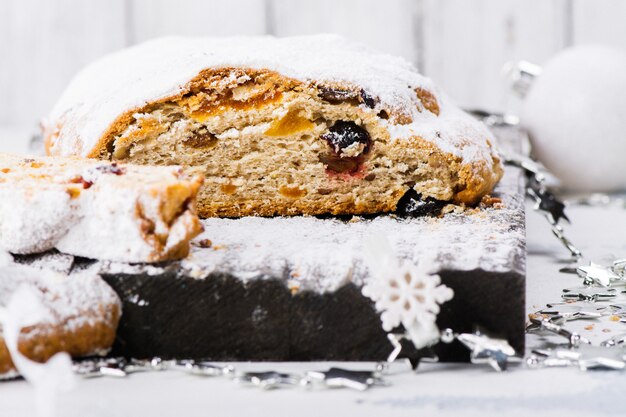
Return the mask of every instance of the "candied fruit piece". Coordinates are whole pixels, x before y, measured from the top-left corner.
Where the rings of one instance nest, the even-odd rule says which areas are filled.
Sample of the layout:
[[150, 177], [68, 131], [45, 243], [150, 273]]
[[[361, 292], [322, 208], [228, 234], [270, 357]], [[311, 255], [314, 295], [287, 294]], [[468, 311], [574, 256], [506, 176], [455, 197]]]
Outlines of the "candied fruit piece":
[[297, 186], [293, 186], [293, 187], [283, 185], [279, 189], [279, 193], [284, 196], [286, 197], [293, 198], [298, 198], [302, 197], [306, 194], [306, 190], [303, 189]]
[[215, 147], [217, 143], [218, 139], [214, 135], [209, 132], [205, 132], [203, 133], [197, 133], [189, 137], [182, 140], [183, 145], [193, 148], [198, 149], [209, 149]]
[[299, 114], [299, 110], [291, 110], [283, 117], [273, 122], [265, 133], [267, 136], [278, 137], [287, 136], [296, 133], [313, 129], [314, 125], [311, 121]]
[[222, 184], [220, 188], [223, 193], [228, 194], [230, 195], [235, 193], [237, 189], [237, 186], [234, 185], [229, 183], [230, 184]]

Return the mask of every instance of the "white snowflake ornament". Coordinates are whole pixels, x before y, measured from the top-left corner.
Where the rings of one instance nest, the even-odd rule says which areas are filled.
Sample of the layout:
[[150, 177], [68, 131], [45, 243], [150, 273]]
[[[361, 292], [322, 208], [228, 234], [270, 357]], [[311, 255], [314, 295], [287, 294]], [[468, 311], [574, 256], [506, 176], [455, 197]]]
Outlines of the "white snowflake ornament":
[[381, 313], [383, 329], [388, 332], [402, 324], [411, 340], [417, 349], [432, 345], [438, 341], [440, 333], [436, 323], [436, 319], [440, 309], [439, 305], [453, 298], [453, 291], [441, 283], [439, 275], [434, 274], [433, 263], [425, 260], [420, 261], [418, 265], [401, 264], [395, 256], [390, 245], [384, 236], [377, 236], [367, 240], [365, 246], [366, 257], [371, 274], [371, 279], [362, 289], [363, 294], [374, 301], [376, 309]]

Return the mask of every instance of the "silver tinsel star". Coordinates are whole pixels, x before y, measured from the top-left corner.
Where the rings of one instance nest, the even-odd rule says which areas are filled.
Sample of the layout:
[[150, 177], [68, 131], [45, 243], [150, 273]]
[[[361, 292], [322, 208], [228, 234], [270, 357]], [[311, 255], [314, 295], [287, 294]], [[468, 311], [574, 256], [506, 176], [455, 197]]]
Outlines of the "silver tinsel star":
[[213, 365], [207, 362], [191, 360], [163, 360], [157, 357], [146, 360], [131, 359], [129, 360], [119, 357], [114, 358], [91, 358], [75, 361], [73, 364], [73, 371], [77, 374], [85, 378], [105, 376], [114, 377], [124, 377], [131, 373], [168, 370], [175, 370], [187, 372], [191, 374], [209, 376], [226, 376], [231, 375], [234, 371], [233, 366], [223, 366]]
[[505, 339], [492, 338], [477, 331], [473, 333], [461, 333], [455, 337], [470, 350], [470, 356], [471, 362], [477, 364], [488, 363], [491, 367], [497, 371], [502, 371], [506, 369], [509, 359], [515, 356], [515, 351]]
[[211, 376], [226, 376], [234, 374], [234, 369], [231, 365], [223, 366], [215, 365], [204, 361], [186, 360], [177, 360], [171, 362], [170, 369], [186, 372], [194, 375]]
[[85, 378], [89, 378], [105, 376], [124, 377], [128, 374], [124, 369], [129, 362], [123, 358], [90, 358], [74, 362], [72, 366], [74, 372], [79, 375]]
[[147, 360], [132, 359], [128, 360], [120, 357], [114, 358], [91, 358], [78, 361], [73, 364], [73, 369], [75, 373], [83, 377], [87, 378], [103, 376], [116, 377], [124, 377], [131, 373], [151, 371], [160, 371], [168, 368], [168, 363], [157, 357]]
[[548, 304], [546, 308], [542, 309], [537, 313], [548, 315], [553, 322], [562, 322], [581, 319], [592, 319], [602, 317], [604, 308], [600, 307], [594, 307], [587, 304], [563, 303], [556, 303], [552, 304]]
[[[534, 314], [534, 317], [540, 316], [545, 318], [545, 320], [558, 325], [561, 325], [568, 321], [583, 319], [594, 319], [602, 317], [604, 312], [606, 311], [606, 307], [593, 307], [587, 304], [582, 305], [570, 303], [557, 303], [553, 304], [548, 304], [546, 308], [538, 311]], [[526, 332], [531, 332], [542, 328], [541, 324], [532, 321], [526, 328]]]
[[511, 153], [505, 156], [505, 164], [512, 165], [522, 168], [525, 172], [527, 178], [526, 191], [527, 195], [535, 201], [534, 209], [543, 214], [550, 224], [552, 232], [561, 242], [570, 253], [572, 257], [577, 259], [583, 256], [581, 252], [564, 234], [564, 232], [559, 224], [559, 220], [563, 219], [569, 222], [569, 220], [565, 213], [565, 205], [552, 194], [547, 188], [545, 184], [546, 178], [546, 169], [535, 162], [524, 156]]
[[579, 266], [577, 270], [578, 275], [582, 277], [585, 285], [591, 285], [596, 284], [605, 287], [610, 287], [612, 282], [621, 278], [609, 268], [590, 262], [589, 265]]
[[621, 348], [626, 347], [626, 333], [622, 333], [622, 334], [615, 335], [608, 339], [603, 341], [600, 345], [602, 346], [613, 347], [617, 347]]
[[612, 288], [602, 288], [586, 287], [577, 288], [563, 289], [562, 298], [566, 300], [571, 300], [592, 302], [609, 300], [615, 298], [617, 295], [617, 291]]
[[620, 259], [615, 261], [614, 261], [612, 266], [612, 270], [621, 277], [626, 279], [626, 259]]
[[243, 383], [248, 383], [266, 390], [272, 389], [281, 386], [292, 386], [300, 384], [301, 378], [291, 374], [275, 372], [276, 371], [270, 371], [266, 372], [249, 372], [238, 375], [235, 379], [236, 382]]
[[386, 385], [386, 382], [382, 379], [379, 371], [356, 371], [333, 367], [326, 371], [310, 371], [306, 373], [308, 382], [315, 382], [320, 383], [327, 387], [331, 387], [335, 388], [342, 387], [363, 391], [375, 385]]
[[626, 368], [626, 364], [624, 360], [625, 351], [621, 349], [603, 346], [581, 345], [574, 348], [556, 348], [536, 349], [532, 351], [531, 355], [527, 360], [527, 364], [531, 367], [547, 367], [570, 366], [578, 366], [582, 371], [599, 369], [606, 370], [622, 370]]
[[548, 319], [541, 319], [537, 317], [530, 317], [531, 323], [538, 327], [540, 330], [544, 330], [556, 335], [566, 338], [569, 342], [569, 346], [578, 346], [582, 344], [590, 344], [590, 341], [583, 337], [579, 334], [575, 332], [571, 332], [558, 324], [552, 322]]

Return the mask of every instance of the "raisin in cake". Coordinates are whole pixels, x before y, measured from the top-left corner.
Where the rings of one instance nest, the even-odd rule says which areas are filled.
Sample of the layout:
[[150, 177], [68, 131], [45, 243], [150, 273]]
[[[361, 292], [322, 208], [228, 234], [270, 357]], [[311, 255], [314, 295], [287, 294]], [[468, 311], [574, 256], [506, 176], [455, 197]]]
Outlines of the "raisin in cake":
[[201, 176], [190, 176], [182, 172], [180, 167], [157, 167], [128, 165], [79, 158], [26, 157], [0, 153], [0, 249], [17, 254], [39, 253], [54, 248], [66, 253], [89, 258], [127, 262], [155, 262], [185, 257], [189, 250], [189, 241], [202, 231], [202, 227], [195, 211], [195, 199], [202, 182]]
[[[96, 274], [85, 273], [68, 276], [42, 270], [20, 266], [0, 267], [0, 308], [6, 307], [13, 294], [20, 286], [25, 286], [32, 290], [41, 303], [41, 308], [45, 310], [44, 320], [36, 325], [22, 329], [18, 341], [18, 350], [33, 361], [44, 362], [58, 352], [66, 352], [75, 357], [88, 356], [106, 353], [113, 344], [121, 312], [121, 302], [115, 292]], [[0, 327], [0, 378], [11, 375], [15, 370]]]
[[48, 154], [78, 156], [154, 165], [179, 164], [207, 178], [199, 196], [199, 214], [205, 216], [324, 214], [356, 214], [394, 211], [400, 198], [411, 188], [423, 197], [472, 205], [492, 190], [503, 173], [491, 133], [484, 126], [457, 108], [434, 84], [403, 59], [378, 53], [332, 34], [289, 38], [258, 37], [242, 38], [162, 38], [109, 55], [85, 68], [71, 83], [43, 125]]

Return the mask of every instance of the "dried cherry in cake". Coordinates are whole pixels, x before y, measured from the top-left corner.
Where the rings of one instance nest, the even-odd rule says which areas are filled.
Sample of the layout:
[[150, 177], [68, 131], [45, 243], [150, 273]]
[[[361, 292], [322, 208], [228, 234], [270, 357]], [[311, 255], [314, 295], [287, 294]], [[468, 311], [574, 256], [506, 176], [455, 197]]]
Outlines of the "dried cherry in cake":
[[[371, 139], [369, 133], [362, 127], [351, 121], [337, 121], [321, 138], [327, 141], [331, 149], [330, 153], [320, 155], [319, 160], [326, 165], [327, 170], [332, 173], [349, 174], [355, 174], [361, 170], [366, 155], [369, 151], [371, 147]], [[354, 148], [354, 144], [362, 146]]]
[[411, 217], [436, 216], [440, 215], [443, 208], [447, 203], [430, 197], [424, 198], [421, 194], [416, 192], [414, 189], [409, 189], [397, 203], [396, 214]]
[[327, 141], [336, 154], [341, 155], [344, 149], [348, 148], [356, 143], [360, 143], [365, 145], [363, 152], [364, 154], [368, 152], [371, 144], [370, 134], [362, 127], [351, 121], [338, 121], [329, 129], [328, 133], [323, 134], [322, 138]]

